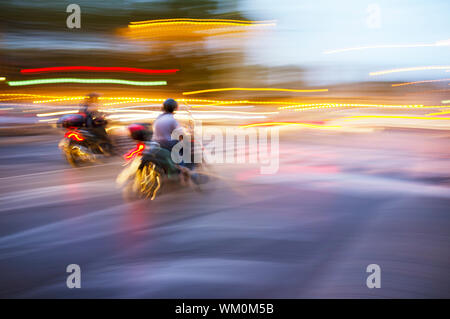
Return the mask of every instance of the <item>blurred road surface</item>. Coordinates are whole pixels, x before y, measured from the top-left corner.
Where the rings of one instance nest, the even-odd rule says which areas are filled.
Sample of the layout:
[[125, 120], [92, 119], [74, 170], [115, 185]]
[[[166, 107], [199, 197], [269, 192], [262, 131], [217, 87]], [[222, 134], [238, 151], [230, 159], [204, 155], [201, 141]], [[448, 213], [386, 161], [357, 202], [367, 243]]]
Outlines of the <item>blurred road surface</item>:
[[[57, 147], [58, 136], [20, 137], [2, 137], [0, 141], [0, 297], [117, 298], [352, 298], [396, 297], [407, 298], [450, 297], [450, 141], [448, 133], [424, 131], [384, 131], [358, 134], [308, 131], [282, 133], [280, 148], [280, 169], [276, 175], [260, 175], [258, 167], [250, 165], [216, 165], [213, 170], [221, 177], [211, 182], [203, 193], [187, 190], [161, 196], [154, 201], [125, 202], [115, 184], [115, 178], [121, 169], [120, 160], [93, 167], [73, 169], [64, 162]], [[82, 289], [66, 288], [66, 267], [70, 264], [81, 265]], [[366, 266], [377, 263], [381, 268], [381, 289], [367, 289]]]

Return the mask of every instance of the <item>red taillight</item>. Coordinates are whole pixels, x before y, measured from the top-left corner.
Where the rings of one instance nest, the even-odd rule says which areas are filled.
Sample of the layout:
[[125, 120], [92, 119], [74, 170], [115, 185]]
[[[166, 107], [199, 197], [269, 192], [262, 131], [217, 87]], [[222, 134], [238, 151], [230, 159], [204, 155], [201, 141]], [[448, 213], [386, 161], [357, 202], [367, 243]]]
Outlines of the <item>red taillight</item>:
[[138, 143], [135, 148], [134, 148], [125, 154], [124, 157], [126, 160], [130, 160], [142, 154], [144, 150], [145, 146], [145, 144], [143, 143]]
[[68, 131], [67, 133], [66, 131], [65, 137], [68, 138], [69, 138], [76, 141], [83, 141], [84, 139], [79, 133], [72, 131]]

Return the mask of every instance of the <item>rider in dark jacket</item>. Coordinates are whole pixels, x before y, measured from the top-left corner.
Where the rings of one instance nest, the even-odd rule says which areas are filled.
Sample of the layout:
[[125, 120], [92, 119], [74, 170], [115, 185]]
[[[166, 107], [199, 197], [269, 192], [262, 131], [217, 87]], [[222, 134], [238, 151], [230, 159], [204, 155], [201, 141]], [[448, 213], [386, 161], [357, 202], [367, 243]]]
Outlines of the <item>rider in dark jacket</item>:
[[81, 105], [79, 113], [85, 116], [85, 125], [88, 131], [92, 133], [99, 142], [107, 144], [111, 152], [112, 149], [112, 144], [109, 138], [105, 129], [106, 121], [103, 113], [99, 112], [98, 107], [99, 104], [98, 99], [100, 95], [97, 93], [89, 93]]

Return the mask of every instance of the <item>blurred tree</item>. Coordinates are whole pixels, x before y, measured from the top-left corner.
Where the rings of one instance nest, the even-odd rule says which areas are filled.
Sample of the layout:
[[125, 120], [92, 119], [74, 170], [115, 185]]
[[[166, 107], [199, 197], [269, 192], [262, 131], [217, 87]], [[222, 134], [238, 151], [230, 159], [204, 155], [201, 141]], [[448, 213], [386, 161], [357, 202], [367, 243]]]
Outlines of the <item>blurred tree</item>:
[[[158, 0], [154, 1], [124, 0], [98, 1], [82, 0], [75, 2], [81, 6], [81, 29], [68, 29], [65, 22], [68, 14], [66, 12], [67, 1], [48, 1], [18, 0], [0, 4], [0, 25], [4, 36], [0, 39], [3, 50], [2, 64], [11, 79], [31, 78], [20, 74], [20, 68], [72, 65], [125, 66], [148, 68], [177, 68], [182, 71], [174, 75], [153, 77], [167, 80], [169, 85], [164, 89], [173, 92], [179, 92], [193, 90], [240, 85], [259, 86], [266, 84], [268, 71], [264, 66], [247, 66], [245, 58], [245, 35], [217, 37], [213, 41], [206, 36], [193, 38], [188, 41], [187, 37], [176, 37], [164, 42], [159, 39], [151, 39], [137, 42], [119, 35], [116, 30], [126, 28], [130, 21], [175, 18], [209, 18], [246, 19], [239, 10], [239, 0]], [[148, 77], [131, 74], [119, 74], [119, 78], [142, 80]], [[58, 89], [58, 86], [47, 86], [41, 89]], [[70, 73], [74, 76], [87, 76], [82, 73]], [[117, 86], [110, 88], [117, 90]]]

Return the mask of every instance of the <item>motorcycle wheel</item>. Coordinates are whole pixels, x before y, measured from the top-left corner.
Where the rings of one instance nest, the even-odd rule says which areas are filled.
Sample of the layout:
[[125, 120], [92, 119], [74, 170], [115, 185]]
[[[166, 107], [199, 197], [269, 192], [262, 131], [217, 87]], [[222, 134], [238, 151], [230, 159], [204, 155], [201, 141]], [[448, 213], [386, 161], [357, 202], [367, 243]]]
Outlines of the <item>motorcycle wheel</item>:
[[90, 154], [86, 153], [88, 152], [83, 151], [81, 147], [77, 145], [72, 145], [68, 147], [68, 148], [65, 152], [66, 159], [71, 166], [75, 167], [79, 167], [86, 163], [91, 162]]
[[159, 190], [161, 189], [163, 176], [163, 171], [157, 166], [153, 163], [149, 162], [137, 170], [136, 174], [131, 186], [137, 198], [147, 199], [154, 200]]

